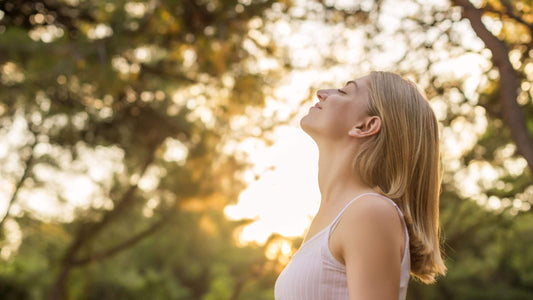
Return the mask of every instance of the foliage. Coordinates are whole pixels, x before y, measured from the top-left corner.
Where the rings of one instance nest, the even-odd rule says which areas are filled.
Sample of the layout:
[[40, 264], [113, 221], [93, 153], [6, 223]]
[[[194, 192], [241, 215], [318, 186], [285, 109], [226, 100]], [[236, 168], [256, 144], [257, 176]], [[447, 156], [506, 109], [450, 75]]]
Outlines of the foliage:
[[[273, 55], [273, 45], [264, 43], [248, 49], [243, 45], [256, 42], [247, 32], [261, 29], [260, 17], [275, 4], [282, 9], [285, 2], [272, 1], [243, 2], [235, 0], [213, 1], [74, 1], [53, 0], [36, 1], [15, 0], [0, 2], [0, 115], [2, 142], [8, 149], [2, 157], [2, 176], [15, 186], [14, 192], [2, 195], [9, 200], [9, 212], [1, 225], [14, 221], [22, 235], [19, 248], [1, 263], [1, 288], [9, 297], [33, 299], [200, 299], [239, 298], [241, 293], [260, 298], [272, 288], [274, 276], [258, 277], [272, 271], [261, 247], [235, 247], [233, 232], [240, 224], [229, 223], [222, 215], [222, 208], [235, 200], [244, 186], [239, 175], [246, 165], [242, 154], [223, 150], [228, 142], [236, 143], [247, 137], [261, 136], [261, 129], [268, 130], [261, 120], [249, 120], [245, 126], [236, 126], [234, 120], [261, 108], [264, 102], [264, 93], [277, 80], [275, 75], [256, 67], [259, 58]], [[44, 214], [30, 205], [36, 201], [45, 201], [57, 212]], [[81, 187], [75, 192], [63, 182], [67, 178], [81, 182]], [[9, 233], [6, 229], [2, 244], [4, 255], [9, 254]]]
[[[247, 164], [233, 144], [247, 137], [258, 137], [276, 125], [270, 120], [253, 117], [286, 69], [302, 72], [315, 69], [328, 77], [320, 80], [334, 82], [336, 69], [342, 68], [343, 76], [379, 69], [393, 70], [416, 81], [424, 90], [437, 113], [441, 128], [444, 174], [441, 215], [448, 274], [432, 286], [410, 282], [408, 299], [531, 299], [533, 292], [532, 260], [531, 173], [526, 154], [532, 143], [517, 137], [533, 135], [531, 1], [485, 0], [475, 4], [462, 0], [430, 4], [417, 0], [402, 0], [402, 10], [395, 9], [398, 1], [362, 1], [349, 4], [332, 1], [304, 1], [292, 9], [289, 1], [190, 0], [186, 1], [10, 0], [0, 2], [0, 149], [2, 187], [8, 186], [9, 216], [1, 221], [4, 231], [0, 243], [0, 294], [7, 299], [269, 299], [281, 263], [264, 258], [268, 245], [236, 247], [233, 233], [243, 224], [226, 221], [221, 209], [236, 200], [244, 185], [239, 176]], [[325, 27], [329, 31], [307, 44], [288, 39], [260, 39], [267, 22], [277, 18], [290, 25], [292, 35], [310, 22]], [[64, 182], [67, 177], [92, 187], [90, 194], [74, 193]], [[40, 214], [34, 203], [46, 201], [61, 214]], [[455, 62], [473, 63], [470, 71], [455, 72], [445, 68]], [[517, 127], [508, 111], [511, 103], [525, 119]], [[273, 69], [262, 68], [258, 62], [266, 57], [282, 63]], [[304, 60], [302, 53], [316, 51], [317, 64]], [[400, 21], [394, 24], [393, 15], [398, 12]], [[269, 243], [276, 243], [281, 237], [272, 236]], [[516, 96], [508, 90], [516, 83]]]

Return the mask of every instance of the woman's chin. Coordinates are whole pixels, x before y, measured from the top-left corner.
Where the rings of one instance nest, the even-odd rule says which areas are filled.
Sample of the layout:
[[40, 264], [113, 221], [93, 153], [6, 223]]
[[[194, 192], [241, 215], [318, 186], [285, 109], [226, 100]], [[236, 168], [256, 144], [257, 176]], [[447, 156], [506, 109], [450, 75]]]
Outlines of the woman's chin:
[[308, 121], [309, 121], [308, 119], [308, 115], [305, 116], [300, 119], [300, 126], [304, 131], [308, 133], [308, 132], [310, 125]]
[[304, 116], [300, 121], [300, 126], [304, 132], [308, 134], [310, 137], [314, 139], [314, 135], [315, 136], [317, 131], [316, 129], [306, 117], [308, 116]]

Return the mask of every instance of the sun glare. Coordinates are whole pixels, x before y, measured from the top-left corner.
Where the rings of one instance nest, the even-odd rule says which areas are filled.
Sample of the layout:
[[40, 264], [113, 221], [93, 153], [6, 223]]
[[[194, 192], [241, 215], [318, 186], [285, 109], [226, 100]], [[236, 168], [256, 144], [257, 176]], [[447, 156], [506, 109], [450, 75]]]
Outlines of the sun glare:
[[285, 126], [277, 129], [275, 133], [276, 141], [273, 146], [250, 154], [252, 162], [262, 166], [266, 164], [276, 166], [269, 170], [258, 179], [250, 183], [246, 190], [242, 192], [237, 205], [228, 206], [225, 210], [226, 215], [232, 219], [252, 218], [256, 221], [242, 229], [239, 238], [241, 243], [252, 242], [264, 243], [272, 233], [278, 233], [284, 236], [301, 236], [309, 224], [312, 217], [318, 208], [320, 198], [316, 180], [317, 168], [317, 156], [316, 147], [311, 139], [298, 128]]
[[265, 256], [269, 259], [273, 260], [277, 259], [280, 263], [284, 264], [287, 264], [292, 254], [292, 250], [290, 242], [286, 240], [280, 239], [277, 240], [269, 244], [265, 252]]

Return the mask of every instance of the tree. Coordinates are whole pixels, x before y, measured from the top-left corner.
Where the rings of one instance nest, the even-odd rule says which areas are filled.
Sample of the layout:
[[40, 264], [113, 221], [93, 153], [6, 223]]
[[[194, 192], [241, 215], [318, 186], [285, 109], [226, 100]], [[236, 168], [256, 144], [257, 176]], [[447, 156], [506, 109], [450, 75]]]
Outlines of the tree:
[[[519, 61], [527, 64], [532, 44], [523, 40], [531, 41], [533, 32], [533, 23], [528, 21], [532, 9], [531, 4], [526, 1], [515, 1], [514, 4], [507, 0], [485, 2], [479, 9], [467, 0], [453, 0], [453, 4], [462, 8], [463, 17], [469, 20], [473, 30], [491, 52], [493, 65], [499, 72], [499, 98], [501, 105], [501, 115], [509, 129], [513, 141], [516, 145], [518, 153], [525, 158], [531, 171], [533, 170], [533, 141], [523, 110], [519, 104], [519, 91], [521, 87], [521, 78], [529, 82], [528, 74], [524, 74], [525, 66], [514, 68], [510, 56], [511, 51], [516, 51], [520, 56]], [[496, 35], [481, 21], [484, 14], [503, 23], [507, 27], [516, 28], [518, 32], [503, 31], [500, 38]], [[522, 91], [522, 97], [528, 97], [531, 103], [531, 96], [526, 91]]]
[[[173, 289], [178, 297], [213, 295], [213, 290], [232, 288], [229, 292], [236, 300], [246, 281], [255, 278], [246, 268], [262, 270], [266, 261], [257, 257], [263, 248], [234, 249], [228, 228], [236, 228], [220, 216], [222, 208], [236, 199], [243, 185], [238, 174], [246, 166], [241, 154], [225, 150], [224, 146], [251, 136], [259, 137], [274, 124], [260, 120], [241, 125], [234, 121], [260, 108], [264, 101], [264, 93], [275, 82], [276, 76], [256, 66], [261, 57], [273, 55], [273, 44], [256, 41], [249, 31], [261, 29], [261, 16], [274, 4], [283, 9], [283, 2], [265, 1], [243, 4], [238, 1], [68, 1], [54, 0], [36, 1], [14, 0], [0, 3], [1, 122], [4, 142], [11, 149], [2, 158], [5, 165], [9, 160], [13, 166], [2, 170], [2, 177], [8, 178], [10, 189], [8, 208], [0, 223], [15, 219], [25, 234], [19, 253], [7, 265], [18, 266], [30, 272], [16, 277], [27, 285], [33, 280], [29, 274], [53, 273], [36, 285], [33, 296], [41, 299], [48, 288], [48, 299], [80, 298], [80, 285], [90, 290], [97, 285], [91, 297], [134, 297], [133, 287], [84, 278], [84, 274], [114, 274], [101, 262], [128, 249], [129, 257], [150, 257], [161, 260], [145, 241], [162, 244], [170, 238], [160, 233], [184, 219], [192, 221], [170, 230], [170, 235], [199, 234], [198, 241], [193, 248], [183, 247], [176, 241], [171, 241], [165, 255], [175, 247], [194, 253], [179, 259], [191, 258], [191, 263], [201, 266], [200, 273], [185, 269], [185, 273], [173, 275], [182, 285]], [[36, 191], [44, 191], [63, 211], [49, 222], [28, 206]], [[69, 209], [72, 198], [61, 178], [78, 178], [93, 190], [83, 206]], [[223, 242], [219, 248], [230, 256], [243, 252], [243, 260], [220, 261], [224, 254], [200, 251], [204, 243], [212, 243], [216, 240]], [[205, 223], [224, 231], [211, 237], [195, 228]], [[7, 135], [17, 132], [21, 138], [8, 144]], [[200, 264], [207, 257], [220, 268]], [[44, 248], [55, 250], [43, 256], [35, 252]], [[111, 266], [118, 270], [128, 264], [123, 261]], [[26, 257], [34, 257], [33, 265], [22, 263]], [[66, 281], [74, 275], [75, 281]]]

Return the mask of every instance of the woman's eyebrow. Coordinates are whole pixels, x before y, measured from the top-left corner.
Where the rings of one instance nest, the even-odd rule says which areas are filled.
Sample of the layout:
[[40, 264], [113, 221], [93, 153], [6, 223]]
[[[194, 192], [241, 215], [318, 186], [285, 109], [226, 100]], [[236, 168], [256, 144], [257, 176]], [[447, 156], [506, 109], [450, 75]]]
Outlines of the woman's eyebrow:
[[347, 82], [345, 86], [346, 86], [351, 83], [353, 83], [356, 87], [357, 89], [358, 87], [358, 86], [356, 82], [352, 80], [351, 80]]

